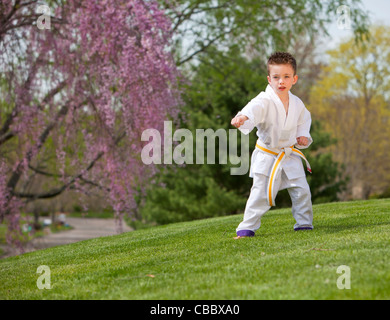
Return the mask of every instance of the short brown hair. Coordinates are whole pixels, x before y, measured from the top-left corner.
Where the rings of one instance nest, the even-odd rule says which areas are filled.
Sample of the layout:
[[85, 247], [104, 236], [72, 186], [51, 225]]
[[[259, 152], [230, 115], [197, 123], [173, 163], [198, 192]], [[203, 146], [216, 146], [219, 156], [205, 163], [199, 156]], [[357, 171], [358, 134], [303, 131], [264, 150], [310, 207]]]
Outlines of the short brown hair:
[[270, 75], [270, 70], [269, 66], [272, 65], [290, 64], [294, 71], [294, 75], [296, 75], [297, 70], [297, 66], [295, 58], [289, 53], [287, 52], [274, 52], [269, 58], [267, 63], [267, 67], [268, 75]]

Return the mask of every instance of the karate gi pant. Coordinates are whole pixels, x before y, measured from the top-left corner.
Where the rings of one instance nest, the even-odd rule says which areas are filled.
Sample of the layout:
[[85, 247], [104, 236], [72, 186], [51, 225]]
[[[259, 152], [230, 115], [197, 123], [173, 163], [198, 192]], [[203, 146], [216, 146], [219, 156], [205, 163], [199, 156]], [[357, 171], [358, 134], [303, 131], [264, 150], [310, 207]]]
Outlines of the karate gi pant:
[[[278, 175], [275, 180], [275, 190], [279, 191], [285, 189], [287, 189], [291, 198], [292, 204], [292, 214], [296, 221], [294, 226], [294, 230], [308, 229], [312, 229], [313, 214], [310, 189], [305, 176], [295, 179], [289, 180], [283, 170], [280, 170]], [[257, 173], [253, 173], [253, 185], [251, 189], [250, 195], [247, 201], [243, 220], [236, 229], [237, 235], [246, 236], [253, 236], [260, 227], [261, 223], [261, 217], [271, 208], [267, 200], [267, 188], [269, 176]]]

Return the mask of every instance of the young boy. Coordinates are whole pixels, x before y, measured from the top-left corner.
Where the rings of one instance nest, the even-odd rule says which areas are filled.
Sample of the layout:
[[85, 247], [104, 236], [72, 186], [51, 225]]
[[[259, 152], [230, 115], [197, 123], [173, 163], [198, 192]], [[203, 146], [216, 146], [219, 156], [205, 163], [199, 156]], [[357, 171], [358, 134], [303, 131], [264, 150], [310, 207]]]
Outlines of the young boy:
[[311, 117], [301, 100], [289, 91], [298, 79], [296, 72], [296, 60], [291, 54], [284, 52], [276, 52], [270, 56], [267, 64], [268, 74], [267, 78], [269, 84], [266, 89], [253, 99], [232, 119], [231, 124], [236, 127], [245, 134], [249, 134], [256, 126], [258, 139], [251, 160], [251, 166], [249, 176], [253, 178], [253, 184], [246, 206], [243, 220], [236, 229], [237, 238], [254, 236], [256, 230], [260, 228], [261, 218], [275, 203], [275, 198], [278, 191], [287, 188], [292, 201], [292, 214], [296, 221], [293, 230], [311, 230], [313, 217], [310, 189], [308, 185], [302, 163], [302, 159], [306, 161], [307, 169], [311, 172], [310, 166], [303, 154], [297, 148], [302, 149], [306, 148], [313, 142], [310, 135]]

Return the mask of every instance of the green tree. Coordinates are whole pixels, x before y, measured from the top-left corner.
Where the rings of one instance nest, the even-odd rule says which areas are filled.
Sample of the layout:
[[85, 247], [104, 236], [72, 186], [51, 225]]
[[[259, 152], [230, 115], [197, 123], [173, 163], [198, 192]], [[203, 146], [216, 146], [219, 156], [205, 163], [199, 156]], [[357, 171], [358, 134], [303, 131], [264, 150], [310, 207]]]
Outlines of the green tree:
[[281, 0], [277, 1], [265, 0], [259, 1], [237, 0], [220, 0], [216, 1], [204, 0], [183, 0], [171, 2], [164, 0], [160, 0], [161, 4], [165, 7], [172, 20], [173, 25], [177, 62], [180, 66], [187, 62], [197, 60], [202, 56], [211, 54], [214, 47], [227, 52], [229, 48], [238, 44], [240, 53], [250, 54], [253, 52], [267, 55], [272, 48], [286, 48], [291, 41], [299, 38], [304, 34], [312, 38], [319, 33], [326, 33], [329, 23], [337, 23], [340, 18], [339, 7], [343, 5], [349, 7], [351, 26], [358, 41], [367, 30], [368, 17], [366, 11], [361, 9], [361, 0]]
[[[163, 223], [230, 214], [239, 212], [244, 206], [251, 186], [251, 182], [247, 175], [230, 175], [230, 168], [235, 166], [229, 163], [225, 165], [219, 163], [217, 156], [216, 164], [192, 164], [184, 166], [170, 166], [163, 169], [155, 182], [150, 188], [145, 203], [140, 213], [143, 219], [155, 221], [159, 223]], [[214, 52], [210, 56], [201, 58], [201, 63], [196, 68], [196, 74], [192, 81], [188, 84], [184, 95], [185, 105], [183, 114], [186, 118], [181, 127], [190, 129], [194, 137], [197, 129], [211, 129], [215, 131], [219, 129], [233, 129], [230, 124], [230, 119], [237, 113], [239, 106], [244, 106], [249, 99], [258, 93], [259, 89], [266, 86], [265, 70], [263, 64], [258, 60], [251, 62], [237, 54], [233, 47], [231, 53], [222, 53], [214, 48], [209, 48]], [[251, 152], [256, 140], [256, 135], [250, 135]], [[218, 150], [219, 142], [217, 138], [216, 143], [216, 150]]]

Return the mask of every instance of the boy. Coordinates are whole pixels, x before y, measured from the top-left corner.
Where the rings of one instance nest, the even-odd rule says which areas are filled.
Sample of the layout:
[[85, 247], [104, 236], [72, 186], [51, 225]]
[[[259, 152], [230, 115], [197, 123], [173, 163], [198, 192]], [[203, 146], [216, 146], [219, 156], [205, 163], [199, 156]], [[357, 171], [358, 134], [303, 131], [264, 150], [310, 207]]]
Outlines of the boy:
[[253, 178], [253, 185], [246, 206], [243, 220], [236, 229], [237, 238], [254, 236], [256, 230], [260, 228], [261, 218], [275, 203], [275, 198], [278, 191], [287, 188], [292, 201], [292, 214], [296, 221], [293, 230], [311, 230], [313, 217], [310, 189], [307, 182], [301, 159], [306, 160], [307, 168], [311, 173], [310, 166], [303, 154], [297, 148], [302, 149], [307, 148], [313, 141], [310, 135], [311, 117], [301, 100], [289, 91], [298, 79], [296, 72], [296, 60], [291, 54], [284, 52], [276, 52], [270, 56], [267, 64], [268, 74], [267, 78], [269, 84], [266, 89], [253, 99], [232, 119], [231, 124], [247, 135], [256, 126], [258, 139], [251, 160], [251, 166], [249, 176]]

